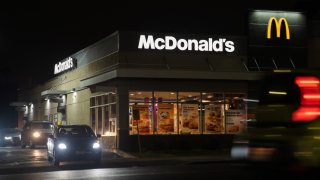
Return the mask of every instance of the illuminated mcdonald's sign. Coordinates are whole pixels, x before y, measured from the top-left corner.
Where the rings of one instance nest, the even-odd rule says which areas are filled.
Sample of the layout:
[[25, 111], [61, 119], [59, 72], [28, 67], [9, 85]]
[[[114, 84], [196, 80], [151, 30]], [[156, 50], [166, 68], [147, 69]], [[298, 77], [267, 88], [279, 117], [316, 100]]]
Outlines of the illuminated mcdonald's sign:
[[280, 18], [279, 21], [274, 17], [271, 17], [269, 20], [267, 30], [267, 38], [270, 39], [271, 39], [271, 29], [273, 20], [275, 22], [276, 30], [276, 37], [279, 38], [280, 38], [281, 26], [283, 22], [285, 26], [286, 35], [286, 39], [290, 40], [290, 32], [287, 20], [284, 18]]

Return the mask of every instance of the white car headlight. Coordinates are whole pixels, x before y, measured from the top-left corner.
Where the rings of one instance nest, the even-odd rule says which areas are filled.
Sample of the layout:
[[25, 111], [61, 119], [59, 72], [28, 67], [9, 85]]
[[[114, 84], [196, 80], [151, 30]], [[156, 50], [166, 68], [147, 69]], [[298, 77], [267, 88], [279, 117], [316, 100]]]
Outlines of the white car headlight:
[[12, 138], [13, 137], [9, 137], [5, 136], [5, 140], [11, 140]]
[[36, 138], [40, 137], [40, 133], [38, 132], [34, 132], [33, 135], [33, 137], [37, 137]]
[[97, 149], [100, 148], [100, 144], [96, 142], [93, 144], [93, 149]]
[[58, 146], [59, 149], [67, 149], [67, 147], [64, 143], [60, 143]]

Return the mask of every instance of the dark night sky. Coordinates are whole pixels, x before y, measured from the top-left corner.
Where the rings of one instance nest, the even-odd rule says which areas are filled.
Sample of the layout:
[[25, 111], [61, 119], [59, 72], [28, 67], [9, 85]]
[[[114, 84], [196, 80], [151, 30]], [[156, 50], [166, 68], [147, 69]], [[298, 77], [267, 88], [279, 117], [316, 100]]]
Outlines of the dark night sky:
[[[4, 126], [14, 126], [16, 122], [15, 113], [9, 103], [16, 100], [17, 85], [19, 81], [28, 77], [32, 78], [33, 84], [38, 84], [52, 77], [53, 75], [53, 67], [55, 63], [103, 38], [108, 35], [117, 30], [132, 30], [158, 32], [189, 33], [203, 33], [208, 34], [213, 33], [217, 35], [245, 35], [247, 24], [245, 24], [246, 12], [250, 9], [254, 8], [261, 9], [291, 9], [295, 10], [306, 9], [313, 9], [312, 1], [304, 0], [271, 0], [262, 2], [258, 0], [246, 1], [241, 1], [241, 5], [230, 4], [234, 1], [223, 2], [213, 1], [212, 2], [200, 1], [189, 3], [184, 2], [180, 4], [176, 1], [146, 1], [142, 2], [134, 1], [116, 1], [119, 3], [111, 3], [111, 1], [92, 1], [74, 1], [74, 3], [67, 1], [59, 3], [59, 1], [43, 1], [43, 3], [29, 1], [22, 3], [9, 1], [13, 4], [1, 5], [0, 10], [0, 56], [1, 54], [0, 67], [1, 100], [0, 107], [0, 128]], [[233, 23], [226, 24], [224, 20], [228, 20]], [[235, 28], [237, 32], [232, 32]]]

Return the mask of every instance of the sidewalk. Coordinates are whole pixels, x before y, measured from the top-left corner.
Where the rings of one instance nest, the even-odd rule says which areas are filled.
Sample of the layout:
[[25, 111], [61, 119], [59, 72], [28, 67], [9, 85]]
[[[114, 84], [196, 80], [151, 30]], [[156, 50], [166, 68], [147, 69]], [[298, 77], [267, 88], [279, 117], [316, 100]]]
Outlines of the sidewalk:
[[[230, 157], [230, 153], [229, 150], [224, 149], [220, 150], [204, 150], [201, 149], [197, 150], [191, 150], [187, 151], [177, 150], [153, 151], [147, 151], [139, 153], [140, 152], [126, 152], [119, 150], [105, 150], [106, 152], [110, 152], [114, 153], [118, 156], [117, 161], [120, 159], [127, 161], [138, 162], [148, 162], [146, 161], [153, 162], [162, 161], [162, 162], [167, 161], [182, 163], [198, 163], [202, 162], [204, 163], [211, 162], [232, 161], [234, 160]], [[109, 160], [111, 159], [105, 158], [105, 160]]]

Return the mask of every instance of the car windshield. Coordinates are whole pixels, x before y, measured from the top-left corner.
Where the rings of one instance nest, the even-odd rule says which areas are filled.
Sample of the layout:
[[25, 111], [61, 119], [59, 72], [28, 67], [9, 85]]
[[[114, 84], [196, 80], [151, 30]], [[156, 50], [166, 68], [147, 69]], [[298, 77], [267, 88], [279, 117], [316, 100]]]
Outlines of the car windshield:
[[53, 125], [48, 123], [34, 123], [31, 125], [32, 129], [53, 129]]
[[21, 132], [17, 129], [11, 128], [5, 128], [7, 129], [2, 129], [1, 128], [0, 133], [17, 133]]
[[91, 137], [95, 136], [94, 132], [89, 128], [88, 127], [80, 126], [75, 126], [73, 127], [63, 127], [59, 128], [58, 132], [58, 136], [62, 136], [75, 137]]

